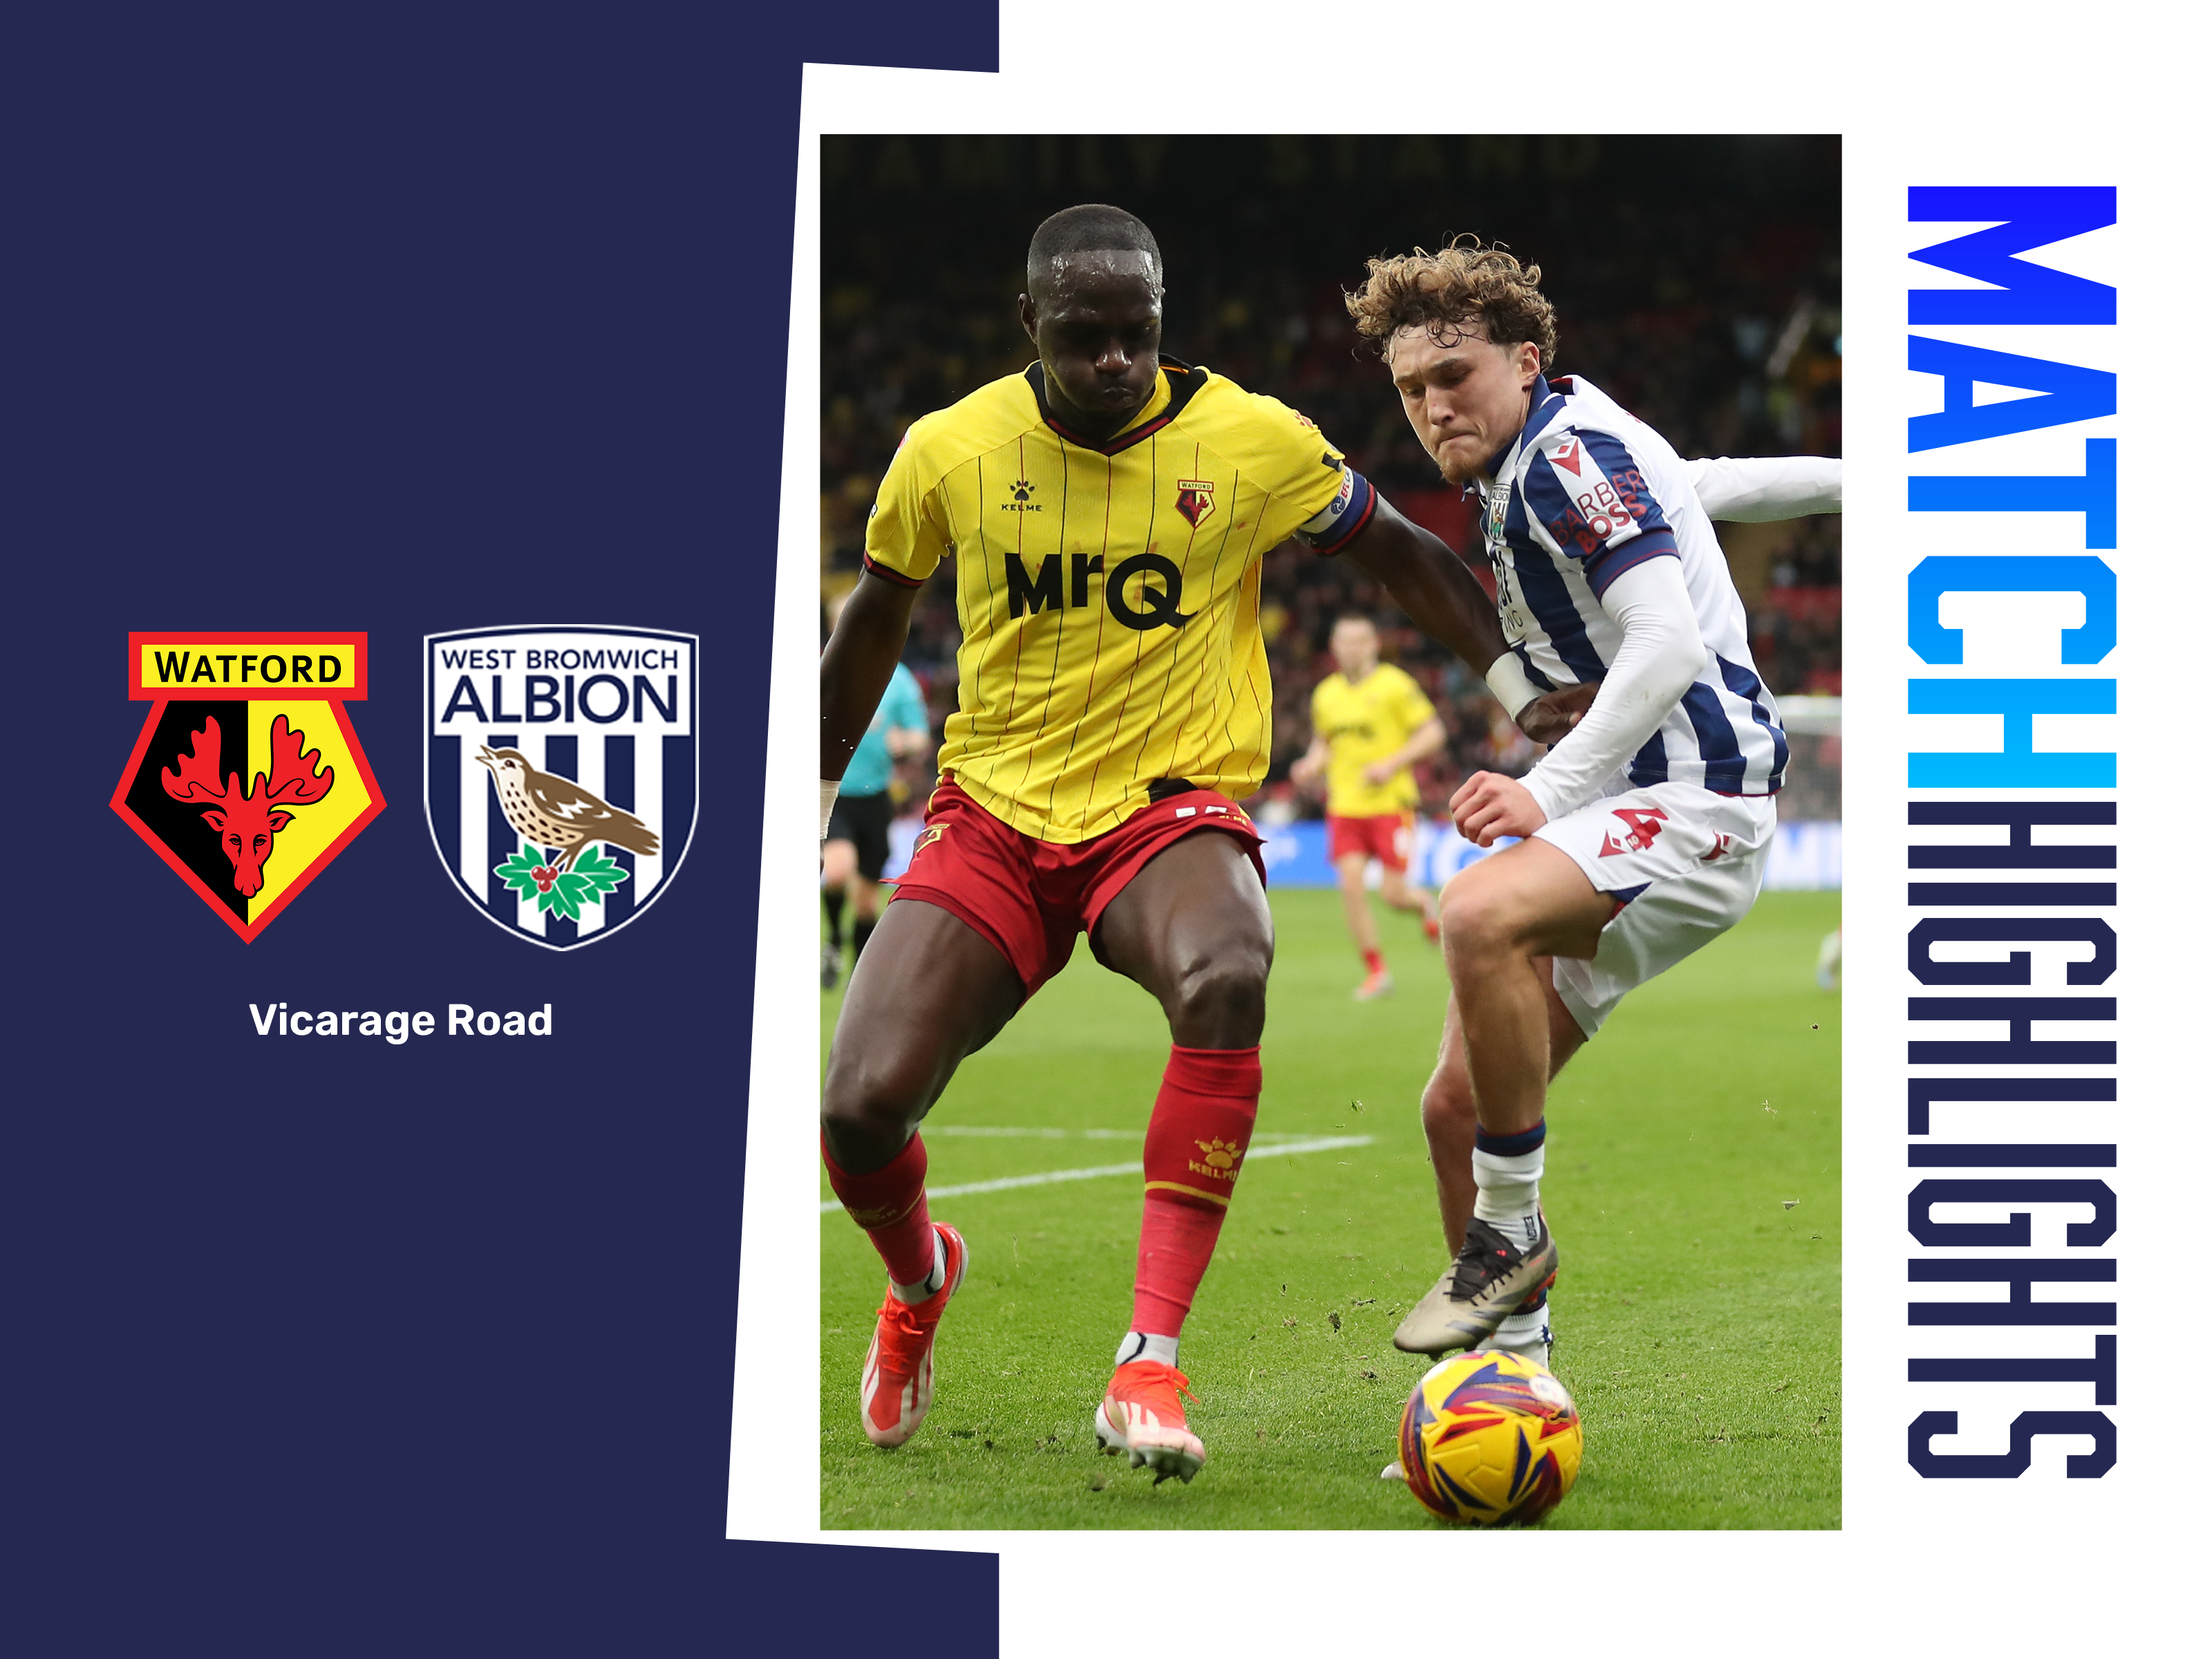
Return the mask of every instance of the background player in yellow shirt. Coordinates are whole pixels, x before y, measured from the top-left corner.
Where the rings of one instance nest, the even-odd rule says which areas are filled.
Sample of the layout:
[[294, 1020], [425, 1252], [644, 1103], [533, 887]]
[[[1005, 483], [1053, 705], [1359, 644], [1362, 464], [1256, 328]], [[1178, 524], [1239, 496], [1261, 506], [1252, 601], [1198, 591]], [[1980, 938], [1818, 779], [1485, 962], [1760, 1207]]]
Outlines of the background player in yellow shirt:
[[1313, 743], [1291, 769], [1293, 781], [1304, 785], [1326, 773], [1329, 854], [1337, 871], [1349, 929], [1368, 972], [1352, 996], [1363, 1002], [1394, 989], [1365, 890], [1370, 860], [1382, 864], [1381, 896], [1390, 907], [1421, 915], [1425, 933], [1433, 941], [1438, 930], [1430, 895], [1406, 879], [1419, 797], [1413, 766], [1442, 747], [1447, 733], [1432, 704], [1406, 671], [1380, 661], [1379, 638], [1372, 620], [1348, 612], [1335, 620], [1329, 642], [1337, 670], [1317, 684], [1312, 696]]
[[[1133, 1314], [1096, 1420], [1100, 1439], [1164, 1476], [1195, 1474], [1206, 1452], [1184, 1418], [1179, 1334], [1217, 1239], [1256, 1116], [1272, 929], [1256, 833], [1237, 803], [1265, 779], [1273, 701], [1259, 620], [1260, 558], [1290, 536], [1355, 560], [1419, 627], [1483, 672], [1504, 653], [1495, 609], [1465, 564], [1440, 541], [1399, 516], [1294, 410], [1160, 353], [1164, 273], [1152, 233], [1122, 210], [1090, 205], [1055, 213], [1033, 237], [1018, 311], [1040, 361], [913, 424], [892, 462], [868, 524], [863, 573], [821, 658], [821, 787], [824, 827], [841, 777], [897, 662], [919, 588], [944, 559], [954, 562], [962, 633], [957, 711], [946, 722], [939, 783], [910, 865], [853, 975], [833, 1039], [820, 1109], [823, 1159], [830, 1187], [884, 1261], [890, 1279], [860, 1379], [863, 1430], [875, 1444], [903, 1444], [931, 1405], [937, 1326], [968, 1264], [966, 1241], [929, 1217], [921, 1122], [963, 1058], [988, 1042], [1088, 932], [1094, 956], [1160, 1000], [1173, 1044], [1147, 1135]], [[1534, 738], [1558, 737], [1588, 696], [1563, 692], [1522, 716]]]

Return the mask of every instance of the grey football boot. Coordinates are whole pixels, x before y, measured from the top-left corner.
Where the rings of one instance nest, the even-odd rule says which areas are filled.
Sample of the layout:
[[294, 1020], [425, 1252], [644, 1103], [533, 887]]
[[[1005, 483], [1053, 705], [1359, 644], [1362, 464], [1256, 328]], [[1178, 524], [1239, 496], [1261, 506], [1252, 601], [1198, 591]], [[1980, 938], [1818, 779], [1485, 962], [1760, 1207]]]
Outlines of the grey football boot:
[[1401, 1351], [1437, 1354], [1494, 1346], [1492, 1338], [1500, 1322], [1553, 1283], [1559, 1267], [1558, 1252], [1547, 1226], [1540, 1218], [1538, 1237], [1524, 1249], [1514, 1245], [1497, 1227], [1471, 1218], [1457, 1261], [1406, 1316], [1393, 1338]]

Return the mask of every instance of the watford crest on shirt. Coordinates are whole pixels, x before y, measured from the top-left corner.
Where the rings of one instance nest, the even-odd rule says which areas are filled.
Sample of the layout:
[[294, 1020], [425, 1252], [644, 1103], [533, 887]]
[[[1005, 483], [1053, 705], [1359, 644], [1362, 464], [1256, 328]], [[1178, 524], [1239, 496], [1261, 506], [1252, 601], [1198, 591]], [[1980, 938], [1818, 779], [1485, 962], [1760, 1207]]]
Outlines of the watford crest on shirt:
[[502, 928], [545, 949], [565, 951], [595, 943], [630, 925], [666, 892], [692, 837], [698, 794], [696, 713], [696, 635], [604, 626], [509, 626], [426, 636], [425, 806], [434, 844], [453, 884], [478, 911]]
[[1212, 481], [1196, 479], [1181, 479], [1177, 481], [1178, 492], [1176, 509], [1194, 528], [1201, 525], [1214, 511], [1214, 484]]

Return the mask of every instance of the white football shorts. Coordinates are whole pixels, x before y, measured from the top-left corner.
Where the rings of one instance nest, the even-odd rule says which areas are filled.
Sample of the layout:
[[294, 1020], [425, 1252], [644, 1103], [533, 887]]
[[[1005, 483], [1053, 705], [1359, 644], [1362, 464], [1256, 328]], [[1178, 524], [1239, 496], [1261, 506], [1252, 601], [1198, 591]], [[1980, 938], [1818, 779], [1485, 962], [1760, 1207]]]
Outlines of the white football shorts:
[[1594, 1035], [1628, 992], [1660, 974], [1734, 926], [1748, 912], [1759, 892], [1777, 821], [1773, 797], [1729, 797], [1687, 782], [1667, 782], [1607, 796], [1540, 827], [1534, 835], [1570, 855], [1600, 892], [1613, 896], [1620, 907], [1601, 934], [1596, 956], [1587, 961], [1553, 957], [1553, 987], [1587, 1036]]

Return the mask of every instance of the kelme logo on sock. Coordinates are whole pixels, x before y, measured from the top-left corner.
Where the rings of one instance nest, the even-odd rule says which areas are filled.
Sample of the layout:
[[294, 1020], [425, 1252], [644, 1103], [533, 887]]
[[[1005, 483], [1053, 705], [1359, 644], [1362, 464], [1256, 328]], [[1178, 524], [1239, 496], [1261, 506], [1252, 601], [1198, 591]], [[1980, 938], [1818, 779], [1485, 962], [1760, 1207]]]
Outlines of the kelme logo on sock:
[[1210, 1140], [1199, 1140], [1194, 1143], [1203, 1160], [1191, 1160], [1188, 1165], [1191, 1172], [1215, 1180], [1233, 1182], [1243, 1151], [1236, 1141], [1217, 1138]]

